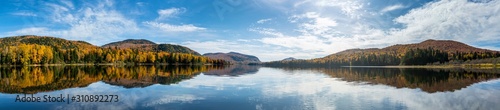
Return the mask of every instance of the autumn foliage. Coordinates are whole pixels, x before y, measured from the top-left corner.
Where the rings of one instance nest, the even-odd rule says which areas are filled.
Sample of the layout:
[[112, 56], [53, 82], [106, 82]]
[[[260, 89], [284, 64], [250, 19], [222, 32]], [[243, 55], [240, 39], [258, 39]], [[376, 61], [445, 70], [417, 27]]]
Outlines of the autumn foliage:
[[84, 63], [88, 64], [107, 63], [116, 63], [127, 64], [131, 63], [136, 64], [146, 63], [151, 64], [219, 64], [226, 64], [226, 62], [222, 60], [215, 60], [207, 57], [186, 53], [173, 53], [162, 51], [147, 51], [136, 49], [132, 49], [126, 48], [122, 49], [118, 48], [101, 48], [82, 41], [70, 41], [58, 38], [50, 37], [28, 36], [20, 36], [16, 37], [9, 37], [0, 39], [0, 64], [7, 65], [18, 65], [41, 64], [80, 64]]

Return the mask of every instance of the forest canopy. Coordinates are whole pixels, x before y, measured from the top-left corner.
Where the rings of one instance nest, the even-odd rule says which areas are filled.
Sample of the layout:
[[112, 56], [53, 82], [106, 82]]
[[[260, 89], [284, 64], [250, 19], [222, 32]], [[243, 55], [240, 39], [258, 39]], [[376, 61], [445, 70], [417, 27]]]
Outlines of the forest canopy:
[[18, 65], [41, 64], [75, 64], [88, 63], [92, 64], [103, 63], [156, 63], [179, 64], [228, 64], [223, 60], [215, 60], [203, 56], [186, 53], [173, 53], [162, 51], [148, 51], [137, 49], [132, 49], [124, 48], [126, 49], [114, 48], [104, 48], [92, 45], [89, 43], [81, 41], [72, 41], [51, 37], [29, 36], [18, 36], [16, 37], [8, 37], [0, 39], [0, 64], [7, 65]]

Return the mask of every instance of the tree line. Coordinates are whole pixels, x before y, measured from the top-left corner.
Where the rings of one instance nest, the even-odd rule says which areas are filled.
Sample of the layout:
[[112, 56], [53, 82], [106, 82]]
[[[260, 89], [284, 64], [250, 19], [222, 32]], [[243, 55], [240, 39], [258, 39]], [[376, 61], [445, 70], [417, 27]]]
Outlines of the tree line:
[[67, 48], [56, 46], [50, 46], [35, 44], [26, 44], [22, 43], [15, 46], [4, 46], [0, 47], [0, 64], [5, 65], [18, 65], [41, 64], [66, 64], [89, 63], [156, 63], [179, 64], [212, 64], [221, 65], [228, 64], [228, 62], [221, 60], [211, 59], [207, 57], [184, 53], [173, 53], [157, 51], [143, 51], [136, 49], [127, 49], [105, 48], [81, 48], [77, 47]]
[[[395, 52], [389, 52], [367, 53], [358, 53], [350, 55], [344, 56], [333, 56], [321, 58], [306, 60], [279, 61], [276, 61], [265, 63], [265, 65], [270, 66], [279, 66], [302, 67], [309, 67], [324, 66], [328, 67], [335, 66], [377, 66], [400, 65], [422, 65], [441, 64], [451, 62], [464, 62], [472, 60], [484, 59], [488, 59], [500, 57], [500, 53], [496, 52], [456, 52], [450, 53], [431, 48], [421, 49], [417, 48], [415, 49], [408, 49], [402, 54]], [[488, 61], [491, 62], [496, 62], [494, 61]]]

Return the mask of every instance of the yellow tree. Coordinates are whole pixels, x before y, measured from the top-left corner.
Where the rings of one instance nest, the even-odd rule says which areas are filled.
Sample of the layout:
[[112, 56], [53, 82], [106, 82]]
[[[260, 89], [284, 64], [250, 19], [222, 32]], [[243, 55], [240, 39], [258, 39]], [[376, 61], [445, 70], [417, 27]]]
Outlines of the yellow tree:
[[114, 60], [111, 54], [108, 53], [106, 56], [106, 61], [112, 63], [110, 62], [114, 62]]
[[156, 61], [156, 57], [153, 52], [148, 52], [148, 60], [150, 63], [154, 63]]

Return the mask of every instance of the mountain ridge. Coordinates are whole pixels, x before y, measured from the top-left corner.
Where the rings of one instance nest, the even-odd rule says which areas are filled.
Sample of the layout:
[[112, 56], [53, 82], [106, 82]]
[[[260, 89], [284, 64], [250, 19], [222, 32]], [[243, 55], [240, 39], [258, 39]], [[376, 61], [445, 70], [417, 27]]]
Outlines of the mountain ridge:
[[100, 47], [96, 46], [84, 41], [81, 41], [69, 40], [56, 37], [46, 36], [26, 35], [22, 35], [24, 36], [13, 36], [0, 38], [0, 47], [7, 46], [13, 46], [18, 45], [23, 43], [28, 44], [34, 44], [43, 45], [61, 48], [62, 49], [66, 49], [85, 48], [98, 48]]
[[471, 46], [461, 42], [450, 40], [439, 40], [429, 39], [418, 43], [404, 44], [397, 44], [389, 46], [382, 48], [374, 48], [358, 49], [360, 48], [350, 49], [344, 50], [339, 52], [328, 55], [326, 57], [337, 54], [355, 53], [362, 52], [378, 52], [382, 51], [389, 52], [398, 52], [403, 53], [408, 49], [418, 49], [416, 48], [423, 49], [432, 48], [450, 53], [459, 52], [466, 52], [464, 53], [471, 52], [499, 52], [493, 50], [483, 49]]
[[197, 55], [202, 55], [197, 52], [187, 47], [179, 45], [169, 44], [157, 44], [151, 41], [143, 39], [126, 39], [126, 40], [109, 43], [102, 46], [100, 47], [107, 48], [111, 48], [128, 49], [137, 49], [147, 51], [161, 51], [173, 53], [185, 53]]
[[[342, 66], [374, 66], [397, 65], [415, 65], [438, 64], [460, 64], [467, 61], [500, 57], [500, 51], [484, 49], [471, 46], [461, 42], [450, 40], [436, 40], [430, 39], [418, 43], [406, 44], [397, 44], [382, 48], [349, 49], [328, 55], [324, 57], [310, 59], [308, 60], [277, 61], [267, 62], [266, 65], [281, 66], [279, 65], [304, 66], [323, 66], [327, 65]], [[495, 63], [495, 61], [491, 60], [482, 60], [481, 63]], [[473, 61], [477, 63], [480, 61]]]
[[[59, 64], [92, 64], [96, 65], [103, 64], [168, 64], [177, 65], [181, 64], [190, 65], [202, 65], [207, 64], [222, 65], [226, 64], [226, 61], [220, 60], [214, 60], [200, 55], [195, 51], [183, 46], [167, 44], [154, 44], [154, 42], [142, 39], [140, 40], [125, 40], [126, 44], [137, 44], [139, 48], [125, 49], [118, 49], [118, 46], [110, 47], [102, 47], [96, 46], [84, 41], [79, 41], [67, 40], [62, 38], [47, 36], [25, 35], [23, 36], [13, 36], [0, 38], [0, 65], [36, 65]], [[142, 47], [146, 48], [150, 48], [150, 50], [141, 49]], [[119, 42], [114, 44], [116, 45], [123, 44]]]
[[236, 52], [230, 52], [226, 53], [219, 52], [215, 53], [206, 53], [202, 55], [213, 59], [219, 59], [228, 61], [232, 63], [244, 64], [248, 64], [261, 63], [261, 62], [258, 57], [251, 55], [244, 54]]

